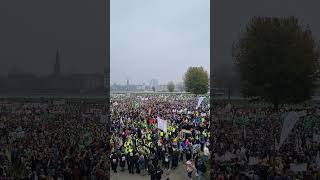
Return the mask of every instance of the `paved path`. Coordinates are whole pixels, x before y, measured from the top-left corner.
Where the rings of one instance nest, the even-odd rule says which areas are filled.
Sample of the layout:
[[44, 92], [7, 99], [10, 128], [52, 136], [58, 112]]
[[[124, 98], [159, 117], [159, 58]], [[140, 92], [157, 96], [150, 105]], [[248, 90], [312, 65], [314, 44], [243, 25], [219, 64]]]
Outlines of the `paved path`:
[[[185, 166], [181, 163], [183, 162], [179, 162], [179, 165], [177, 169], [169, 171], [169, 175], [167, 175], [167, 171], [162, 168], [164, 172], [162, 176], [162, 180], [166, 180], [169, 176], [170, 180], [188, 180]], [[117, 173], [114, 173], [111, 169], [111, 180], [150, 180], [150, 176], [148, 175], [143, 176], [139, 174], [129, 174], [127, 168], [124, 173], [118, 170]], [[194, 176], [194, 172], [193, 175], [193, 179], [196, 180], [198, 179]]]

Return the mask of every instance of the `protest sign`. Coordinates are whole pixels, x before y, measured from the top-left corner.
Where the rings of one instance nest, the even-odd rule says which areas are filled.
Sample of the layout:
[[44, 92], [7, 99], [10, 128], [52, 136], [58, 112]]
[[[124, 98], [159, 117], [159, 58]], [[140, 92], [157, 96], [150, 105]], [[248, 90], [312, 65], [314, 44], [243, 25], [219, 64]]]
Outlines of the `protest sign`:
[[160, 129], [165, 132], [167, 133], [167, 121], [162, 119], [158, 117], [157, 116], [157, 121], [158, 129]]

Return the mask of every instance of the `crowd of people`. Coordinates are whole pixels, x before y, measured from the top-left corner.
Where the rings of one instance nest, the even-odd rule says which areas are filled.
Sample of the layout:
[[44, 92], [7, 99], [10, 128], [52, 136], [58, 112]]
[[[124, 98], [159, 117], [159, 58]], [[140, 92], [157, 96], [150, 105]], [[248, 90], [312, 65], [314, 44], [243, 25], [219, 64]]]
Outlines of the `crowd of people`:
[[65, 180], [70, 179], [109, 179], [109, 161], [108, 156], [109, 148], [107, 140], [108, 133], [102, 118], [108, 107], [104, 104], [90, 104], [81, 102], [67, 103], [60, 101], [47, 101], [41, 100], [38, 102], [6, 101], [1, 101], [0, 108], [0, 179], [61, 179]]
[[[295, 107], [286, 105], [277, 109], [264, 104], [238, 105], [233, 105], [222, 103], [215, 103], [213, 107], [211, 128], [212, 132], [211, 147], [212, 152], [211, 165], [211, 179], [221, 180], [232, 179], [263, 179], [296, 180], [294, 179], [315, 180], [320, 179], [320, 159], [319, 155], [320, 147], [320, 124], [317, 105], [313, 104], [300, 105]], [[292, 129], [288, 131], [289, 127], [284, 122], [286, 117], [291, 111], [300, 113], [299, 118], [295, 125], [291, 120]], [[284, 143], [280, 143], [281, 136], [285, 137], [284, 133], [289, 131], [288, 136]]]
[[116, 95], [111, 97], [111, 128], [113, 133], [110, 140], [111, 148], [110, 162], [113, 173], [124, 173], [137, 174], [141, 176], [149, 175], [152, 180], [160, 180], [163, 175], [169, 172], [169, 170], [175, 169], [179, 166], [183, 166], [186, 170], [186, 175], [191, 179], [195, 174], [200, 179], [204, 179], [209, 168], [207, 165], [210, 157], [209, 146], [210, 131], [209, 133], [210, 122], [209, 119], [210, 115], [208, 98], [202, 101], [197, 108], [198, 97], [182, 95], [133, 95], [129, 96], [121, 95]]

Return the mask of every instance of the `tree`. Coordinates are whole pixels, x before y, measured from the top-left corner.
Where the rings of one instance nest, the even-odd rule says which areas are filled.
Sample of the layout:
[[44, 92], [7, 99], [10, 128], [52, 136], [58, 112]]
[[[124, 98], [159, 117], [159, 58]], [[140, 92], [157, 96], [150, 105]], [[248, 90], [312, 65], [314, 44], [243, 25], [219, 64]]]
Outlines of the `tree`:
[[184, 80], [185, 88], [187, 92], [190, 92], [197, 95], [200, 94], [204, 94], [208, 92], [208, 88], [209, 78], [207, 71], [204, 70], [203, 67], [189, 67], [186, 73], [185, 72]]
[[173, 82], [171, 81], [170, 81], [167, 86], [168, 91], [170, 92], [174, 92], [175, 86]]
[[300, 25], [298, 19], [294, 17], [287, 17], [283, 18], [273, 17], [253, 17], [251, 21], [246, 27], [246, 29], [234, 47], [233, 55], [235, 59], [235, 62], [239, 69], [242, 82], [242, 93], [247, 97], [260, 97], [264, 100], [272, 103], [277, 109], [279, 104], [290, 103], [298, 103], [306, 100], [310, 98], [312, 94], [312, 90], [315, 86], [314, 80], [317, 74], [319, 55], [315, 40], [313, 40], [311, 30]]
[[152, 86], [152, 91], [155, 92], [155, 88], [156, 87]]

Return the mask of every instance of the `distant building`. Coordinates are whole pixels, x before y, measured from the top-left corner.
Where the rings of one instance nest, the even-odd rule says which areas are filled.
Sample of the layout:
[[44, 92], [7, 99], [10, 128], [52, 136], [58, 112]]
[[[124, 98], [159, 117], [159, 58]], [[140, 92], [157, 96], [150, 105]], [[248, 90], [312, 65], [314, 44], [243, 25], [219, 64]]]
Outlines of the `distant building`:
[[7, 77], [0, 78], [0, 93], [6, 93], [8, 92], [21, 94], [22, 93], [51, 94], [64, 94], [99, 93], [103, 93], [105, 88], [106, 78], [106, 72], [102, 73], [76, 74], [67, 74], [65, 75], [61, 73], [61, 50], [58, 48], [56, 52], [56, 57], [54, 65], [52, 74], [45, 76], [38, 77], [33, 74], [20, 72], [16, 70], [9, 72]]
[[151, 80], [150, 81], [150, 86], [151, 88], [154, 87], [157, 89], [158, 87], [158, 80], [157, 79], [153, 79]]

